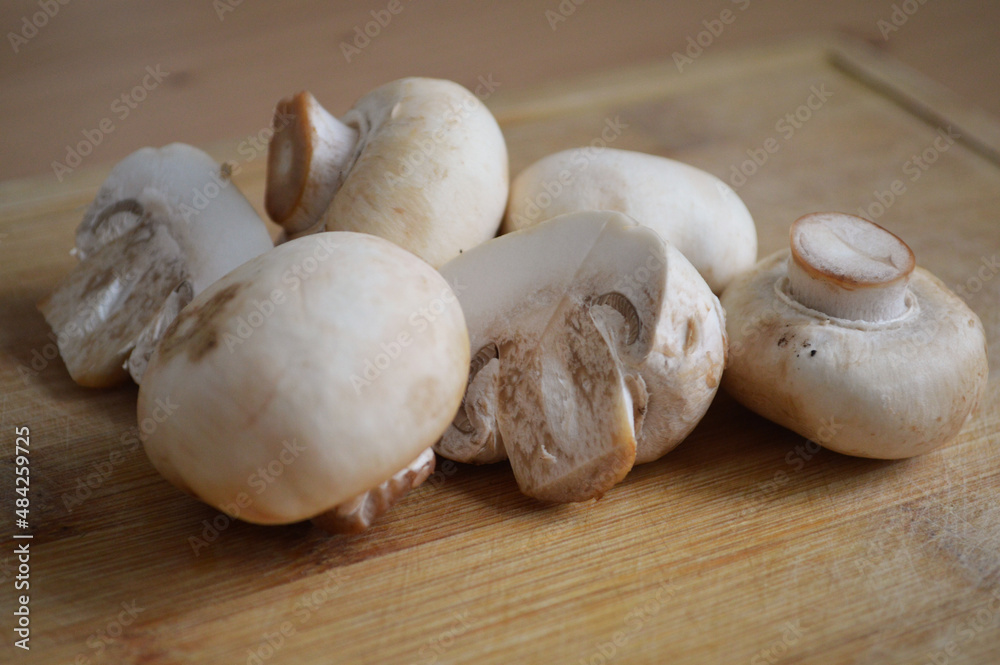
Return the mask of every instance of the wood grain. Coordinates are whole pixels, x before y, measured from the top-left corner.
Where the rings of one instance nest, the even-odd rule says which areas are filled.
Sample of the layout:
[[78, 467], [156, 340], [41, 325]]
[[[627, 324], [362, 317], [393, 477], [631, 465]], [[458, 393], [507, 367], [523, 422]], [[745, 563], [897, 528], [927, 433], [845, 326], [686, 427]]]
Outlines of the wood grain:
[[[98, 3], [68, 2], [25, 44], [12, 45], [8, 34], [25, 30], [23, 21], [39, 11], [38, 0], [7, 0], [0, 4], [0, 21], [5, 38], [0, 53], [0, 114], [6, 131], [0, 132], [0, 179], [43, 175], [57, 182], [52, 166], [105, 116], [115, 125], [83, 163], [87, 167], [117, 161], [138, 147], [180, 141], [197, 145], [254, 134], [266, 127], [276, 100], [307, 88], [329, 107], [343, 110], [377, 84], [410, 75], [443, 77], [469, 85], [482, 75], [493, 75], [506, 92], [595, 71], [612, 71], [639, 63], [667, 61], [690, 48], [690, 40], [701, 39], [708, 54], [768, 43], [805, 32], [838, 30], [868, 41], [997, 117], [1000, 112], [1000, 43], [997, 39], [1000, 4], [992, 0], [840, 0], [833, 2], [790, 0], [711, 0], [703, 3], [674, 0], [588, 0], [560, 6], [563, 0], [505, 0], [501, 2], [470, 2], [466, 0], [400, 0], [401, 11], [360, 52], [348, 58], [342, 50], [391, 0], [301, 0], [292, 4], [259, 0], [206, 0], [160, 3], [108, 0]], [[110, 107], [142, 81], [146, 67], [158, 65], [171, 74], [127, 115]], [[720, 15], [729, 10], [732, 21], [719, 27]], [[719, 34], [706, 40], [706, 22]], [[684, 72], [700, 72], [697, 62]]]
[[[12, 506], [13, 427], [31, 426], [32, 652], [14, 650], [8, 629], [0, 653], [3, 663], [471, 663], [498, 662], [604, 663], [721, 662], [993, 663], [1000, 660], [1000, 481], [1000, 401], [994, 353], [989, 394], [956, 441], [937, 453], [901, 462], [863, 460], [811, 449], [805, 440], [746, 411], [722, 393], [691, 437], [669, 456], [638, 468], [599, 503], [543, 506], [518, 494], [509, 468], [443, 464], [434, 477], [365, 535], [331, 538], [306, 525], [268, 528], [235, 522], [181, 494], [158, 476], [132, 437], [136, 388], [96, 391], [76, 387], [50, 351], [47, 327], [33, 306], [71, 267], [72, 230], [107, 169], [82, 170], [58, 187], [45, 180], [3, 184], [0, 211], [0, 451], [0, 506]], [[609, 121], [624, 128], [609, 145], [672, 156], [729, 179], [769, 137], [780, 147], [737, 188], [758, 223], [762, 256], [784, 246], [790, 221], [807, 211], [869, 207], [898, 179], [906, 188], [877, 220], [911, 243], [919, 262], [961, 292], [985, 324], [991, 349], [1000, 344], [1000, 280], [985, 267], [1000, 250], [1000, 167], [995, 158], [997, 128], [954, 98], [856, 44], [814, 39], [725, 54], [706, 54], [695, 73], [679, 75], [672, 62], [557, 82], [527, 92], [499, 92], [489, 100], [508, 138], [513, 173], [548, 152], [595, 142]], [[237, 183], [259, 209], [263, 192], [263, 158], [245, 159], [233, 143], [215, 146], [213, 155], [241, 164]], [[961, 133], [914, 181], [904, 166], [950, 125]], [[4, 608], [11, 607], [12, 525], [5, 519], [0, 534]], [[808, 101], [817, 88], [827, 97], [789, 137], [777, 124]]]

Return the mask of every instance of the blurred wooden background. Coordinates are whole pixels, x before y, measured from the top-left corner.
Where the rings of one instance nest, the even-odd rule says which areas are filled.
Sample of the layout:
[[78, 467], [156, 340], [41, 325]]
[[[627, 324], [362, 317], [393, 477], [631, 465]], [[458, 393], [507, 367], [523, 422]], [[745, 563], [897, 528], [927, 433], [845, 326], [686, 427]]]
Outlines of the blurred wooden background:
[[[770, 41], [796, 32], [839, 30], [878, 44], [902, 61], [995, 115], [1000, 115], [1000, 4], [994, 0], [710, 0], [706, 2], [649, 2], [640, 0], [457, 1], [454, 0], [313, 0], [296, 3], [263, 0], [183, 0], [178, 2], [7, 0], [0, 4], [0, 25], [6, 42], [0, 49], [0, 180], [39, 175], [55, 183], [53, 161], [65, 162], [68, 148], [93, 137], [92, 153], [81, 158], [84, 166], [113, 162], [141, 146], [179, 141], [200, 145], [255, 135], [268, 126], [274, 101], [300, 89], [310, 89], [333, 113], [342, 114], [364, 92], [385, 81], [408, 75], [442, 76], [474, 88], [479, 77], [492, 77], [503, 93], [579, 73], [667, 59], [700, 36], [710, 52]], [[158, 81], [148, 73], [157, 70], [167, 75]], [[367, 44], [357, 33], [369, 29]]]

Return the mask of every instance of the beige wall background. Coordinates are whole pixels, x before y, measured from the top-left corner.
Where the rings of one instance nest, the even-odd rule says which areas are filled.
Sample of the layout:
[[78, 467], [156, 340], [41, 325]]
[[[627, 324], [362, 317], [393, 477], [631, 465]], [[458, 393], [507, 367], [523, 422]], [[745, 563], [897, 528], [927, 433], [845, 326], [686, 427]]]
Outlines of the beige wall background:
[[[671, 58], [707, 29], [715, 32], [704, 52], [719, 52], [811, 31], [840, 31], [866, 40], [1000, 118], [1000, 3], [993, 0], [846, 0], [826, 3], [785, 0], [711, 0], [703, 2], [582, 0], [463, 2], [451, 0], [391, 0], [278, 2], [261, 0], [213, 0], [166, 2], [56, 0], [6, 1], [0, 4], [0, 25], [6, 38], [0, 48], [0, 180], [37, 176], [56, 181], [52, 162], [66, 160], [67, 148], [91, 137], [92, 153], [82, 158], [85, 166], [112, 163], [141, 146], [180, 141], [200, 145], [255, 135], [268, 126], [276, 99], [309, 88], [333, 113], [341, 114], [361, 95], [382, 82], [407, 75], [443, 76], [474, 88], [479, 77], [491, 77], [504, 92], [578, 74]], [[367, 28], [372, 37], [357, 38]]]

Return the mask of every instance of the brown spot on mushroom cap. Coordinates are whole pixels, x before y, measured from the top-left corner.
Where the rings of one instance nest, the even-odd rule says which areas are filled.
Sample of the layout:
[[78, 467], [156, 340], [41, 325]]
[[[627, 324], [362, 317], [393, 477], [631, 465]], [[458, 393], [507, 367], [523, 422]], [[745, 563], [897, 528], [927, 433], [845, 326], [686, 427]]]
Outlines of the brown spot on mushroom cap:
[[696, 317], [688, 317], [686, 325], [687, 326], [684, 347], [684, 352], [689, 353], [692, 348], [698, 343], [699, 338], [698, 327], [698, 323]]
[[221, 314], [245, 287], [244, 283], [238, 282], [229, 285], [214, 294], [205, 302], [192, 307], [185, 307], [165, 333], [158, 350], [161, 361], [167, 361], [182, 348], [186, 350], [188, 358], [191, 362], [197, 362], [218, 346], [219, 335], [218, 324]]
[[811, 213], [801, 217], [792, 224], [790, 230], [790, 244], [793, 259], [808, 275], [846, 289], [880, 287], [908, 278], [916, 264], [913, 252], [904, 241], [879, 225], [860, 217], [842, 213]]

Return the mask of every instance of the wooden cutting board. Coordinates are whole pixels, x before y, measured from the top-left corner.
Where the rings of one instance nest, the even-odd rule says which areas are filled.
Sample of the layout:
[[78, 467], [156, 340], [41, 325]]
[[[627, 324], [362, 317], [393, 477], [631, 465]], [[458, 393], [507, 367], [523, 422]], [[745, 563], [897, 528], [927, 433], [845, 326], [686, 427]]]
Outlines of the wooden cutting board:
[[[803, 439], [744, 410], [722, 393], [690, 439], [660, 461], [640, 467], [598, 503], [543, 506], [520, 495], [506, 465], [478, 468], [443, 463], [432, 480], [364, 535], [330, 537], [305, 524], [270, 528], [234, 522], [180, 493], [157, 475], [134, 438], [136, 388], [91, 391], [72, 384], [33, 305], [72, 267], [73, 230], [110, 165], [81, 170], [59, 184], [51, 177], [0, 185], [0, 258], [2, 510], [3, 662], [42, 663], [746, 663], [811, 662], [1000, 663], [1000, 409], [995, 352], [989, 394], [958, 438], [943, 451], [895, 463], [811, 451]], [[509, 141], [512, 173], [549, 152], [592, 143], [665, 155], [694, 164], [735, 184], [757, 221], [762, 256], [786, 246], [788, 225], [803, 212], [832, 209], [866, 213], [908, 241], [922, 264], [962, 294], [984, 321], [992, 350], [1000, 348], [1000, 125], [931, 83], [857, 44], [817, 37], [760, 50], [706, 53], [678, 67], [672, 61], [509, 94], [501, 87], [488, 97]], [[16, 426], [30, 427], [30, 580], [31, 652], [13, 648], [14, 575], [13, 458]], [[212, 152], [241, 166], [235, 179], [255, 206], [263, 200], [264, 155], [234, 141]]]

